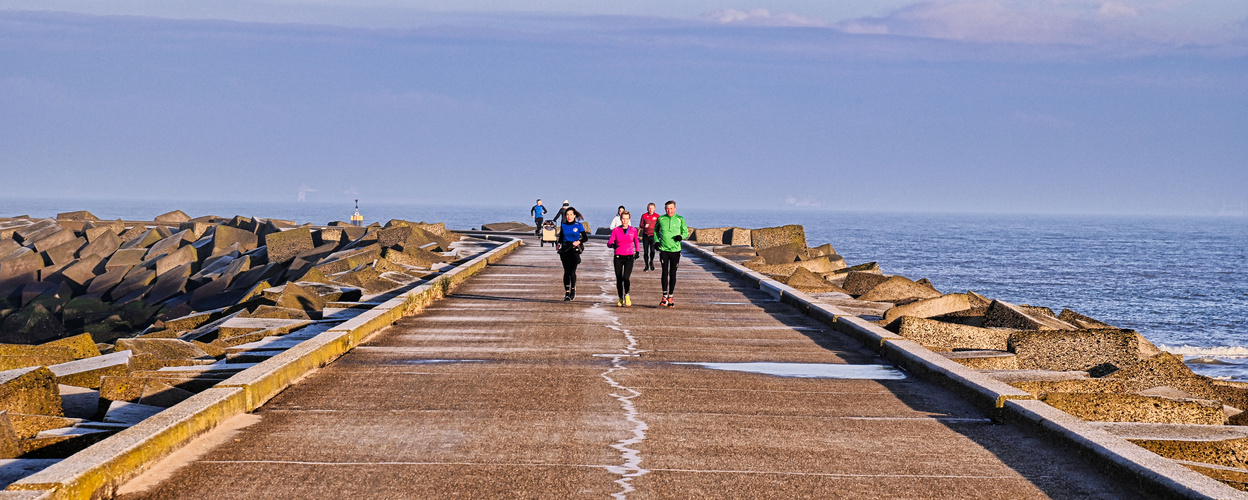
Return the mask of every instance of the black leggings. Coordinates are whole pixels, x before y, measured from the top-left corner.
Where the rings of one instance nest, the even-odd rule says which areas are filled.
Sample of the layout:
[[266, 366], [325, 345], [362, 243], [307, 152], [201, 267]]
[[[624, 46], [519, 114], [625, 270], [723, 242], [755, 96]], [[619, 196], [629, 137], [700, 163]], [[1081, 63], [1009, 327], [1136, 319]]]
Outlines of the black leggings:
[[581, 261], [580, 254], [573, 250], [568, 250], [560, 253], [560, 258], [564, 268], [563, 281], [565, 290], [570, 290], [575, 288], [576, 284], [576, 269]]
[[635, 259], [634, 255], [615, 255], [613, 260], [617, 287], [617, 293], [620, 299], [629, 294], [630, 290], [630, 278]]
[[648, 268], [653, 268], [655, 252], [656, 252], [656, 246], [653, 236], [644, 236], [641, 238], [643, 245], [643, 251], [644, 261]]
[[674, 295], [674, 291], [676, 283], [676, 276], [677, 268], [681, 255], [679, 251], [674, 252], [660, 251], [661, 275], [661, 287], [665, 296]]

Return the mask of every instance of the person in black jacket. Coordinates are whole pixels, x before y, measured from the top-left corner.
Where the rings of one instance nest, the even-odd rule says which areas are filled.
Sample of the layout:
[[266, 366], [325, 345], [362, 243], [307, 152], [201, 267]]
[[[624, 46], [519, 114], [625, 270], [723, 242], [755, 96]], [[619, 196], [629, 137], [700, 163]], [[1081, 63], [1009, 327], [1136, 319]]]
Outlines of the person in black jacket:
[[580, 255], [588, 238], [588, 234], [584, 229], [583, 224], [578, 221], [582, 215], [570, 206], [563, 213], [563, 217], [560, 223], [557, 239], [559, 243], [558, 251], [564, 269], [563, 280], [565, 291], [564, 301], [569, 301], [575, 299], [576, 269], [581, 261]]

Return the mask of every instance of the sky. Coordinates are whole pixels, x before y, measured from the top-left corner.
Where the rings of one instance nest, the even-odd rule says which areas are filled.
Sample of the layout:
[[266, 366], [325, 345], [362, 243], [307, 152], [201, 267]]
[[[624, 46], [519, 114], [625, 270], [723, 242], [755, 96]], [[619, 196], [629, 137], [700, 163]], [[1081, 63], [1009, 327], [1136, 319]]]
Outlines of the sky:
[[168, 1], [4, 0], [0, 2], [0, 198], [215, 200], [419, 203], [531, 205], [534, 198], [579, 199], [609, 207], [621, 199], [674, 199], [704, 208], [733, 208], [947, 212], [1205, 215], [1248, 203], [1248, 0], [1069, 0], [847, 1], [760, 0], [749, 3], [706, 1], [469, 0], [456, 2], [377, 0]]

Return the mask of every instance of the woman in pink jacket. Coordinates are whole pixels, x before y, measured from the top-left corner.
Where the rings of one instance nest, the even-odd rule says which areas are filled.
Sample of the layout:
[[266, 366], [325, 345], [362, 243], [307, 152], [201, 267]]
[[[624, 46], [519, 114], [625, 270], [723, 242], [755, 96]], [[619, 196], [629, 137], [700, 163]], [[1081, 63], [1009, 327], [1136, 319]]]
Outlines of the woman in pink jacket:
[[619, 297], [616, 307], [631, 307], [631, 299], [629, 295], [630, 287], [630, 278], [634, 262], [641, 249], [638, 229], [630, 226], [631, 222], [630, 212], [622, 211], [619, 216], [621, 221], [619, 226], [613, 227], [608, 242], [608, 247], [614, 249], [614, 267], [617, 284], [617, 293]]

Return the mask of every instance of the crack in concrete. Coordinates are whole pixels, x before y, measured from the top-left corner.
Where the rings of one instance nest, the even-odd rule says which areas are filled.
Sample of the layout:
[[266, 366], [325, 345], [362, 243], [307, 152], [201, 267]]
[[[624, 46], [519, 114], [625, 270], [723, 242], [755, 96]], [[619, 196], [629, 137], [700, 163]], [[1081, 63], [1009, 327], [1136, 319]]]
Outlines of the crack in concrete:
[[628, 370], [623, 359], [634, 357], [645, 351], [639, 348], [639, 342], [629, 329], [622, 327], [618, 316], [604, 307], [608, 300], [613, 304], [617, 299], [614, 288], [614, 270], [609, 268], [607, 278], [601, 286], [602, 291], [601, 300], [594, 304], [591, 311], [604, 316], [611, 321], [605, 327], [623, 334], [628, 343], [619, 355], [610, 355], [612, 366], [600, 375], [614, 391], [610, 395], [619, 401], [627, 420], [633, 424], [630, 433], [632, 437], [618, 441], [610, 446], [619, 451], [624, 462], [622, 466], [607, 466], [608, 472], [622, 476], [614, 482], [621, 486], [621, 490], [611, 495], [617, 500], [625, 500], [629, 492], [636, 491], [631, 481], [651, 471], [641, 467], [642, 459], [640, 451], [632, 447], [645, 440], [648, 427], [647, 423], [641, 419], [633, 399], [643, 393], [621, 384], [611, 376], [614, 372]]

